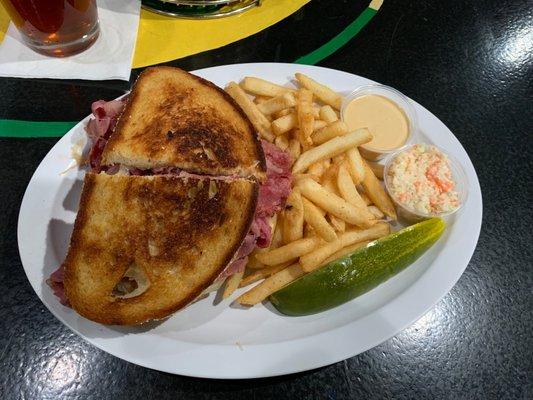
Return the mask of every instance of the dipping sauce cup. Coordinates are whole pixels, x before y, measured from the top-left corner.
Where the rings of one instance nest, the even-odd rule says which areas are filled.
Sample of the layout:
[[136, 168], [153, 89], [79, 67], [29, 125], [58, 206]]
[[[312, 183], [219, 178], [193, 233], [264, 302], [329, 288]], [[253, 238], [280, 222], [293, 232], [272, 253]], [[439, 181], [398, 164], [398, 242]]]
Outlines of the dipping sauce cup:
[[397, 151], [416, 141], [417, 122], [415, 112], [410, 102], [402, 93], [388, 86], [375, 84], [359, 87], [344, 98], [341, 110], [341, 117], [351, 131], [362, 128], [367, 128], [373, 136], [372, 141], [359, 147], [362, 156], [368, 160], [377, 161], [392, 153]]

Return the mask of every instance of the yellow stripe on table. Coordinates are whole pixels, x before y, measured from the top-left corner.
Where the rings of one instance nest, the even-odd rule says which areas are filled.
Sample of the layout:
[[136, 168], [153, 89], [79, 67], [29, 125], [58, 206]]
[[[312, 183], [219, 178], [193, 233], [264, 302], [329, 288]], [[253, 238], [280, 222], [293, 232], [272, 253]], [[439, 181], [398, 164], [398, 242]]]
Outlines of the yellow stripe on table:
[[293, 13], [310, 1], [308, 0], [263, 0], [262, 5], [254, 8], [241, 14], [220, 19], [202, 20], [195, 20], [181, 19], [163, 16], [141, 9], [141, 17], [133, 63], [133, 69], [177, 59], [223, 46], [250, 36], [280, 21]]

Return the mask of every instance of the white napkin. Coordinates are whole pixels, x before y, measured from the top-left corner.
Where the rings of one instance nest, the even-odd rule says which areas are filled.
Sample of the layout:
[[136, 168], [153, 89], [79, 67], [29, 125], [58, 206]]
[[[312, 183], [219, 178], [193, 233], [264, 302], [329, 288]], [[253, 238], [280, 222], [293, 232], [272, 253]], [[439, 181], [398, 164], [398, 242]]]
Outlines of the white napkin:
[[140, 0], [97, 0], [100, 25], [100, 35], [96, 42], [88, 49], [80, 54], [63, 58], [54, 58], [38, 54], [27, 47], [23, 42], [15, 26], [11, 23], [4, 40], [0, 45], [0, 76], [7, 77], [73, 79], [98, 80], [116, 79], [129, 80], [139, 21], [140, 7]]

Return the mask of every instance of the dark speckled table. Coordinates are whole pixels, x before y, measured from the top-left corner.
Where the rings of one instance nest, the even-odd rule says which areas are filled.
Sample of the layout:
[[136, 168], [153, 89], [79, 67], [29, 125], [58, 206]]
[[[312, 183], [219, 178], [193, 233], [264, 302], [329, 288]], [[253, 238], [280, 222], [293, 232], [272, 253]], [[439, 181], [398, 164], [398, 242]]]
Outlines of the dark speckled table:
[[[478, 172], [484, 200], [483, 225], [479, 243], [470, 264], [452, 291], [419, 321], [390, 340], [354, 358], [313, 371], [275, 378], [243, 381], [225, 381], [194, 379], [161, 373], [132, 365], [94, 348], [67, 329], [44, 308], [27, 281], [18, 256], [16, 235], [17, 215], [24, 190], [35, 168], [57, 139], [0, 139], [0, 201], [3, 209], [0, 226], [0, 399], [183, 399], [254, 399], [258, 398], [339, 399], [393, 398], [404, 399], [533, 399], [532, 209], [533, 65], [533, 8], [528, 1], [386, 1], [380, 12], [354, 40], [319, 65], [355, 73], [399, 89], [432, 111], [454, 132], [468, 152]], [[188, 69], [239, 62], [274, 61], [289, 62], [319, 46], [350, 22], [367, 5], [360, 1], [315, 1], [289, 18], [263, 32], [223, 48], [169, 63]], [[43, 80], [0, 79], [0, 118], [39, 120], [78, 120], [86, 115], [93, 100], [116, 97], [130, 86], [125, 82], [66, 82]]]

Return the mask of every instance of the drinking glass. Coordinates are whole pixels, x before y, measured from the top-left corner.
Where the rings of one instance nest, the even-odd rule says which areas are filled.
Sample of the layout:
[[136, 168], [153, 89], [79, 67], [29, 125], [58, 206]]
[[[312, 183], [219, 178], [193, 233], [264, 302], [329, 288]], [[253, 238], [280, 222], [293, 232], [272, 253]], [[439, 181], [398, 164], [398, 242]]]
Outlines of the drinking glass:
[[15, 25], [20, 32], [25, 43], [36, 52], [50, 56], [63, 57], [79, 53], [91, 46], [99, 36], [99, 26], [96, 0], [0, 0], [0, 2], [7, 11]]

